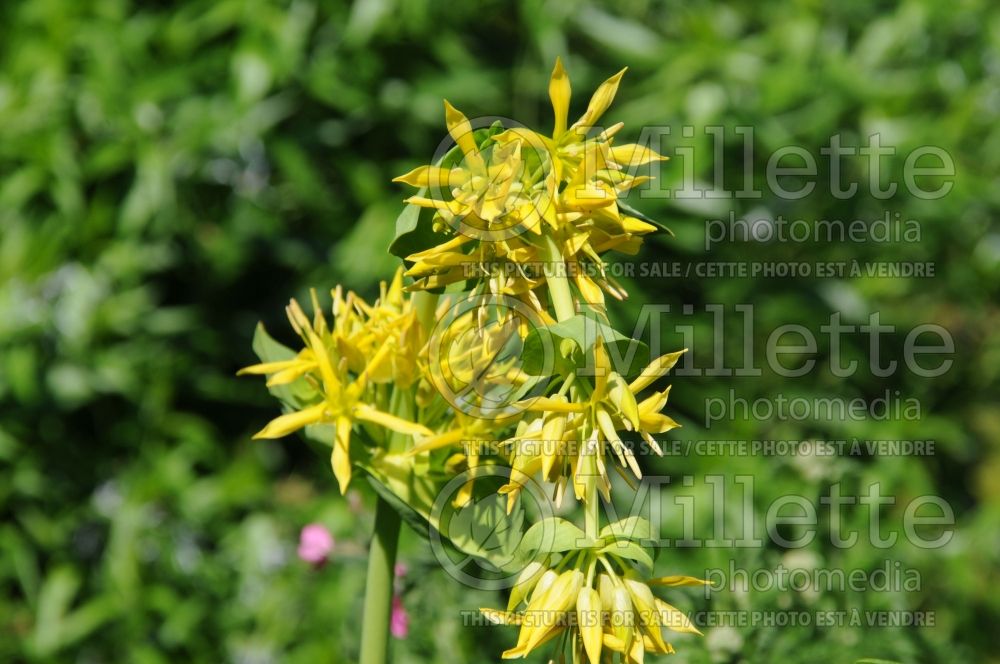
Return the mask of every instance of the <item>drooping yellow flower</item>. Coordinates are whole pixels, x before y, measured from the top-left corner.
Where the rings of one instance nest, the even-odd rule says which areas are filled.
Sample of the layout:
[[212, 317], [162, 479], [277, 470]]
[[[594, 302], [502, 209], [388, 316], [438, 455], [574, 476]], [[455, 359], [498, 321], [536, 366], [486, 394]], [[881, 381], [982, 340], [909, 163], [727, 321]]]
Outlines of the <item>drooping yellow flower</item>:
[[702, 634], [684, 613], [654, 595], [650, 586], [700, 586], [707, 582], [693, 577], [681, 576], [664, 577], [643, 582], [629, 563], [614, 554], [613, 543], [599, 552], [579, 550], [571, 553], [565, 560], [577, 555], [572, 567], [563, 571], [550, 568], [539, 562], [532, 563], [518, 576], [506, 611], [484, 608], [479, 610], [494, 624], [519, 626], [517, 645], [503, 652], [503, 659], [519, 659], [559, 636], [570, 636], [560, 641], [571, 650], [574, 660], [600, 664], [602, 655], [617, 653], [626, 664], [642, 664], [645, 654], [670, 654], [675, 650], [663, 637], [663, 629], [679, 633]]
[[382, 296], [375, 306], [369, 306], [351, 292], [345, 299], [338, 289], [334, 294], [334, 327], [329, 327], [313, 292], [314, 318], [310, 321], [297, 301], [292, 300], [286, 310], [290, 323], [306, 346], [291, 360], [258, 364], [242, 369], [239, 374], [268, 375], [268, 386], [284, 385], [303, 378], [313, 386], [321, 397], [319, 401], [274, 419], [255, 435], [255, 439], [280, 438], [313, 424], [332, 424], [335, 428], [331, 464], [341, 492], [346, 492], [352, 473], [350, 444], [352, 429], [357, 423], [369, 423], [388, 430], [411, 436], [428, 436], [433, 433], [424, 425], [406, 420], [376, 407], [376, 384], [397, 381], [402, 385], [415, 381], [417, 356], [421, 349], [415, 314], [403, 305], [401, 275], [397, 274], [390, 289], [383, 285]]
[[[667, 354], [653, 360], [631, 384], [612, 369], [604, 342], [598, 337], [592, 351], [594, 375], [590, 384], [578, 377], [572, 383], [571, 398], [561, 395], [526, 400], [523, 405], [527, 411], [542, 414], [548, 425], [547, 434], [535, 429], [525, 431], [510, 441], [522, 456], [530, 456], [533, 449], [536, 456], [520, 461], [525, 470], [544, 469], [543, 477], [563, 486], [568, 477], [572, 477], [577, 497], [581, 499], [586, 495], [586, 483], [597, 480], [602, 494], [608, 499], [610, 486], [604, 452], [609, 446], [622, 468], [628, 468], [636, 478], [641, 479], [642, 475], [633, 451], [622, 441], [618, 431], [636, 431], [657, 454], [663, 453], [652, 434], [661, 434], [679, 426], [672, 418], [660, 412], [665, 405], [670, 387], [638, 402], [637, 395], [674, 366], [684, 351]], [[538, 434], [545, 439], [545, 445], [525, 446], [524, 441], [532, 442]]]

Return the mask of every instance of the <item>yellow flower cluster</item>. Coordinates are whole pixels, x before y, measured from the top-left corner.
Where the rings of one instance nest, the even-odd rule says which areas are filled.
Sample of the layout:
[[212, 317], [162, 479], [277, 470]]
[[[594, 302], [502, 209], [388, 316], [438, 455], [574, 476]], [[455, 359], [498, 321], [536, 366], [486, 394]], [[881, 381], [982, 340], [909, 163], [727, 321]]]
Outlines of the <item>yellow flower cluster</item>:
[[[607, 449], [612, 450], [622, 469], [627, 467], [638, 480], [642, 474], [632, 449], [621, 440], [620, 431], [637, 432], [656, 454], [663, 453], [652, 434], [662, 434], [680, 425], [661, 412], [666, 404], [670, 388], [654, 393], [640, 401], [638, 395], [674, 366], [684, 351], [663, 355], [649, 364], [634, 381], [629, 382], [612, 368], [604, 342], [599, 338], [593, 346], [592, 383], [572, 373], [555, 396], [529, 399], [522, 404], [527, 412], [536, 415], [522, 420], [516, 434], [505, 443], [511, 448], [511, 467], [530, 477], [541, 471], [542, 478], [556, 483], [556, 500], [560, 503], [568, 481], [572, 479], [577, 500], [586, 500], [588, 483], [595, 482], [605, 500], [610, 500], [610, 481], [605, 460]], [[521, 487], [514, 482], [501, 489], [510, 497], [509, 510]]]
[[[642, 144], [613, 145], [622, 123], [601, 130], [597, 123], [613, 101], [625, 69], [602, 83], [592, 97], [584, 115], [567, 127], [571, 91], [569, 78], [560, 60], [551, 74], [549, 93], [556, 121], [551, 137], [523, 128], [512, 128], [478, 143], [469, 119], [445, 101], [445, 120], [450, 134], [461, 154], [453, 165], [423, 165], [395, 180], [422, 189], [406, 202], [434, 210], [435, 227], [452, 232], [452, 237], [431, 248], [410, 255], [407, 275], [415, 279], [412, 289], [435, 289], [468, 279], [470, 274], [481, 274], [491, 294], [520, 297], [540, 311], [545, 310], [541, 289], [547, 270], [560, 269], [570, 274], [584, 302], [603, 306], [604, 291], [621, 300], [627, 293], [608, 273], [601, 255], [611, 249], [635, 254], [644, 236], [657, 228], [621, 210], [618, 197], [650, 178], [633, 174], [637, 168], [665, 158]], [[552, 265], [551, 245], [564, 265]]]
[[426, 340], [411, 301], [404, 296], [402, 274], [399, 270], [388, 288], [383, 282], [381, 298], [370, 306], [352, 292], [344, 296], [339, 286], [333, 293], [333, 326], [329, 326], [319, 306], [315, 290], [312, 294], [314, 316], [310, 321], [297, 301], [292, 299], [286, 310], [289, 321], [305, 346], [293, 359], [259, 364], [242, 369], [239, 374], [268, 375], [268, 387], [286, 385], [303, 377], [320, 396], [317, 402], [273, 419], [254, 438], [280, 438], [309, 425], [330, 424], [336, 428], [331, 461], [342, 494], [346, 491], [352, 475], [351, 432], [355, 424], [373, 424], [408, 436], [429, 436], [432, 432], [425, 426], [389, 413], [388, 384], [409, 388], [422, 376], [417, 360]]
[[[533, 562], [522, 571], [511, 593], [506, 612], [488, 608], [479, 609], [493, 623], [519, 626], [518, 644], [502, 653], [504, 659], [524, 658], [536, 648], [557, 638], [572, 651], [575, 661], [587, 661], [591, 664], [600, 664], [602, 653], [609, 658], [615, 652], [625, 664], [642, 664], [646, 653], [669, 654], [674, 652], [672, 645], [664, 640], [662, 629], [682, 633], [701, 634], [684, 613], [654, 595], [650, 586], [701, 586], [705, 581], [693, 577], [671, 576], [642, 581], [635, 572], [612, 554], [593, 554], [584, 550], [573, 566], [564, 570]], [[615, 571], [618, 566], [624, 566], [624, 572]]]

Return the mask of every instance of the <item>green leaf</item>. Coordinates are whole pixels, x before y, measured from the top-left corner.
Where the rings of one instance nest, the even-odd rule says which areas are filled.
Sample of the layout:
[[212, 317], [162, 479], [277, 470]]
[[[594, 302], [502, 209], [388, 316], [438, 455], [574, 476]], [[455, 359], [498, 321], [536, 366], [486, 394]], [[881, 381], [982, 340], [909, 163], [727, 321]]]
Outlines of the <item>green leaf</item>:
[[[305, 406], [316, 402], [320, 394], [305, 380], [301, 378], [286, 385], [273, 386], [268, 388], [270, 393], [277, 398], [287, 407], [294, 410], [298, 410]], [[271, 362], [287, 360], [296, 356], [295, 351], [274, 340], [267, 332], [263, 324], [259, 323], [255, 331], [252, 347], [255, 352], [262, 362]]]
[[453, 544], [465, 552], [490, 561], [496, 560], [509, 561], [521, 539], [523, 520], [523, 511], [519, 510], [508, 518], [506, 511], [506, 497], [496, 493], [492, 493], [479, 500], [473, 499], [452, 513], [446, 528], [446, 534]]
[[[635, 376], [649, 363], [649, 349], [643, 342], [623, 335], [593, 314], [580, 313], [564, 321], [547, 326], [539, 326], [532, 329], [525, 339], [523, 353], [523, 370], [530, 375], [542, 375], [549, 369], [565, 370], [567, 359], [577, 367], [586, 366], [587, 357], [599, 337], [604, 340], [613, 368], [624, 376]], [[566, 339], [574, 343], [577, 351], [572, 358], [565, 358], [564, 352]]]
[[574, 524], [564, 519], [556, 517], [549, 517], [533, 524], [524, 535], [518, 547], [518, 556], [525, 562], [551, 553], [568, 551], [588, 547], [594, 543], [588, 540], [584, 531]]
[[610, 538], [614, 540], [629, 540], [639, 542], [652, 539], [652, 528], [650, 523], [647, 519], [637, 516], [632, 516], [621, 519], [602, 528], [599, 535], [602, 538]]
[[[447, 239], [445, 235], [433, 230], [433, 224], [434, 210], [413, 205], [407, 205], [397, 218], [395, 236], [389, 248], [391, 254], [405, 260], [411, 254], [428, 249], [439, 244]], [[456, 145], [437, 162], [437, 166], [450, 167], [462, 160], [462, 153]], [[417, 191], [416, 196], [426, 196], [427, 192], [426, 188], [421, 188]], [[487, 138], [485, 132], [483, 141]]]
[[645, 567], [647, 572], [651, 572], [654, 562], [651, 556], [645, 549], [635, 542], [624, 540], [619, 540], [601, 548], [600, 553], [605, 554], [609, 554], [634, 561]]
[[380, 481], [375, 475], [368, 473], [367, 478], [370, 484], [379, 496], [387, 502], [401, 517], [406, 524], [416, 533], [427, 539], [430, 535], [430, 529], [429, 517], [420, 513]]
[[[432, 227], [434, 210], [408, 204], [397, 218], [395, 236], [389, 248], [391, 254], [405, 260], [411, 254], [428, 249], [444, 241], [443, 234], [435, 232]], [[418, 193], [421, 195], [426, 191], [422, 188]]]

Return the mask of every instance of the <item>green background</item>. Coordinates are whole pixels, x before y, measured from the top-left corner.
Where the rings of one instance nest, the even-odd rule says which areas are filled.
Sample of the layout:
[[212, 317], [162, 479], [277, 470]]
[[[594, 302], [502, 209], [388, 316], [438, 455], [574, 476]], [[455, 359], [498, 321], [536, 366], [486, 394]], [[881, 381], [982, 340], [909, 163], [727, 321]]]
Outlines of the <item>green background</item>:
[[[0, 660], [79, 662], [349, 662], [357, 655], [364, 552], [373, 503], [362, 482], [348, 500], [338, 497], [327, 461], [298, 440], [251, 442], [249, 436], [278, 411], [260, 381], [234, 378], [235, 369], [254, 361], [249, 345], [257, 319], [290, 342], [281, 309], [288, 297], [341, 282], [370, 296], [396, 264], [386, 251], [404, 192], [389, 179], [428, 159], [443, 136], [442, 96], [470, 115], [503, 115], [548, 130], [547, 77], [556, 56], [563, 56], [574, 82], [574, 115], [596, 84], [626, 64], [630, 67], [608, 121], [625, 121], [624, 137], [636, 139], [646, 124], [674, 127], [665, 148], [696, 145], [698, 180], [710, 180], [714, 161], [705, 125], [755, 127], [754, 175], [760, 185], [769, 154], [782, 145], [801, 145], [818, 158], [833, 133], [855, 146], [877, 131], [904, 156], [917, 145], [941, 145], [957, 163], [953, 191], [938, 201], [868, 196], [865, 161], [850, 160], [846, 175], [862, 183], [859, 196], [839, 201], [822, 184], [805, 199], [710, 200], [634, 199], [633, 203], [677, 232], [649, 240], [640, 261], [931, 261], [934, 279], [633, 279], [616, 319], [629, 326], [644, 303], [693, 305], [698, 366], [710, 365], [713, 329], [705, 305], [754, 303], [757, 365], [770, 331], [796, 321], [815, 331], [837, 310], [853, 325], [875, 310], [898, 331], [884, 338], [887, 357], [900, 359], [906, 332], [923, 322], [944, 325], [955, 339], [954, 366], [933, 380], [902, 371], [882, 380], [864, 371], [844, 379], [819, 372], [806, 378], [692, 376], [675, 378], [671, 410], [685, 426], [674, 439], [904, 438], [936, 440], [934, 456], [828, 458], [681, 456], [648, 462], [647, 469], [674, 477], [753, 474], [759, 519], [776, 497], [793, 492], [816, 501], [836, 481], [856, 496], [876, 480], [898, 503], [884, 509], [884, 522], [897, 529], [906, 503], [917, 495], [940, 495], [954, 507], [958, 526], [946, 548], [833, 548], [823, 534], [807, 549], [667, 549], [659, 557], [657, 571], [697, 574], [716, 567], [877, 569], [894, 560], [920, 572], [920, 592], [718, 592], [709, 600], [690, 590], [667, 595], [681, 609], [796, 611], [867, 609], [934, 611], [933, 629], [726, 627], [675, 641], [682, 662], [847, 662], [869, 656], [904, 662], [993, 661], [1000, 607], [1000, 412], [996, 407], [1000, 344], [997, 278], [1000, 274], [1000, 12], [987, 0], [822, 3], [540, 2], [433, 3], [422, 0], [358, 0], [353, 3], [245, 0], [140, 3], [35, 0], [0, 4], [0, 617]], [[462, 627], [460, 612], [503, 600], [450, 582], [418, 538], [404, 535], [410, 636], [393, 644], [395, 662], [491, 662], [516, 640], [512, 629]], [[919, 243], [726, 242], [704, 251], [704, 222], [731, 210], [807, 219], [878, 219], [887, 211], [921, 222]], [[877, 397], [887, 389], [921, 400], [920, 421], [731, 421], [703, 429], [706, 399], [723, 396]], [[298, 530], [311, 520], [326, 523], [338, 538], [335, 560], [317, 572], [295, 558]], [[725, 147], [727, 185], [742, 186], [742, 144], [731, 140]], [[741, 362], [742, 318], [729, 316], [725, 332], [731, 365]], [[664, 186], [675, 186], [683, 168], [678, 158], [663, 167]], [[847, 340], [848, 357], [867, 358], [867, 337]], [[734, 491], [727, 498], [726, 522], [741, 523]], [[903, 158], [890, 159], [885, 175], [901, 183]], [[667, 495], [708, 491], [673, 483]], [[664, 351], [680, 346], [680, 336], [664, 333]], [[853, 528], [868, 528], [865, 513], [851, 513]], [[697, 129], [690, 140], [677, 131], [685, 123]]]

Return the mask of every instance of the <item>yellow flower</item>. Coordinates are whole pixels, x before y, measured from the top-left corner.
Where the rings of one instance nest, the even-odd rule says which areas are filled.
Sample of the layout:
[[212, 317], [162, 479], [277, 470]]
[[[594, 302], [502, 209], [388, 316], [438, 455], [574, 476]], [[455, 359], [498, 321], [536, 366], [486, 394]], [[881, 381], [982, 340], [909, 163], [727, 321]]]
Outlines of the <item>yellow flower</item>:
[[352, 475], [350, 444], [354, 424], [366, 423], [405, 435], [429, 436], [433, 433], [426, 427], [381, 410], [373, 405], [377, 398], [375, 384], [399, 381], [401, 389], [414, 381], [420, 342], [415, 315], [403, 302], [401, 275], [397, 274], [391, 288], [382, 287], [382, 297], [373, 308], [351, 293], [343, 298], [339, 288], [334, 294], [334, 325], [331, 329], [319, 308], [315, 291], [312, 295], [314, 316], [311, 322], [296, 300], [292, 299], [286, 310], [290, 323], [306, 345], [293, 360], [257, 364], [241, 370], [239, 374], [269, 375], [268, 386], [284, 385], [304, 377], [321, 395], [320, 401], [274, 419], [255, 435], [254, 439], [270, 439], [283, 437], [310, 425], [331, 423], [335, 428], [331, 464], [341, 492], [345, 493]]
[[463, 157], [459, 165], [421, 166], [394, 180], [423, 190], [406, 202], [435, 210], [436, 228], [456, 233], [438, 245], [406, 257], [412, 265], [406, 274], [416, 279], [411, 289], [435, 289], [472, 278], [481, 278], [492, 294], [531, 295], [525, 299], [542, 311], [543, 299], [532, 292], [546, 281], [539, 267], [551, 260], [539, 235], [551, 236], [584, 301], [602, 307], [605, 292], [621, 300], [627, 293], [607, 273], [601, 254], [612, 249], [635, 254], [644, 236], [657, 228], [620, 210], [617, 198], [650, 178], [633, 174], [637, 168], [665, 158], [640, 144], [613, 145], [621, 123], [589, 137], [615, 97], [624, 69], [601, 84], [590, 100], [587, 110], [572, 126], [567, 123], [572, 88], [561, 60], [557, 60], [548, 88], [556, 123], [551, 137], [523, 128], [511, 128], [477, 146], [469, 119], [445, 101], [446, 124]]
[[[559, 395], [526, 400], [523, 405], [527, 411], [543, 414], [541, 429], [548, 422], [548, 431], [543, 432], [537, 427], [524, 431], [509, 441], [514, 447], [515, 468], [521, 456], [535, 455], [519, 462], [526, 473], [544, 469], [543, 477], [563, 487], [568, 474], [573, 477], [576, 497], [581, 500], [586, 494], [587, 482], [599, 480], [598, 487], [607, 500], [611, 489], [605, 463], [605, 449], [610, 446], [622, 468], [629, 468], [637, 479], [643, 477], [633, 451], [620, 438], [618, 430], [638, 432], [657, 454], [663, 453], [652, 434], [661, 434], [679, 426], [672, 418], [660, 412], [665, 405], [670, 387], [639, 402], [636, 396], [674, 366], [684, 351], [667, 354], [653, 360], [631, 384], [613, 370], [603, 340], [598, 338], [593, 347], [593, 379], [590, 385], [578, 376], [570, 382], [572, 399]], [[540, 433], [544, 444], [526, 445], [537, 438]]]
[[642, 236], [656, 230], [655, 226], [621, 212], [617, 203], [618, 197], [647, 181], [647, 177], [634, 175], [634, 169], [665, 158], [646, 146], [638, 144], [613, 145], [614, 137], [624, 126], [619, 122], [592, 137], [588, 136], [611, 105], [626, 69], [622, 70], [601, 84], [591, 98], [586, 111], [575, 123], [567, 127], [571, 88], [569, 76], [558, 58], [550, 79], [549, 93], [554, 115], [554, 129], [550, 138], [527, 129], [511, 129], [497, 137], [498, 142], [521, 141], [548, 152], [559, 187], [555, 201], [557, 241], [583, 299], [593, 305], [604, 305], [603, 291], [621, 300], [626, 296], [624, 289], [607, 275], [601, 254], [612, 249], [634, 254], [641, 243]]
[[[663, 637], [663, 629], [679, 633], [702, 634], [684, 613], [654, 595], [650, 586], [698, 586], [706, 584], [703, 580], [686, 576], [664, 577], [643, 582], [630, 564], [613, 553], [613, 543], [599, 552], [588, 550], [573, 551], [554, 569], [536, 561], [528, 565], [517, 579], [506, 611], [484, 608], [479, 609], [494, 624], [519, 626], [517, 645], [503, 652], [503, 659], [523, 658], [537, 648], [559, 636], [570, 636], [560, 642], [572, 651], [574, 660], [600, 664], [602, 654], [619, 653], [622, 661], [631, 664], [643, 663], [645, 654], [670, 654], [675, 650]], [[573, 561], [573, 567], [560, 571], [566, 561]]]
[[459, 411], [453, 411], [454, 419], [443, 427], [441, 432], [428, 436], [406, 453], [410, 456], [449, 447], [456, 447], [460, 450], [449, 457], [445, 465], [457, 470], [465, 469], [470, 471], [470, 479], [458, 491], [453, 501], [454, 507], [462, 507], [471, 499], [476, 474], [480, 464], [480, 457], [490, 452], [488, 446], [496, 435], [497, 423], [493, 420], [482, 419], [466, 415]]

